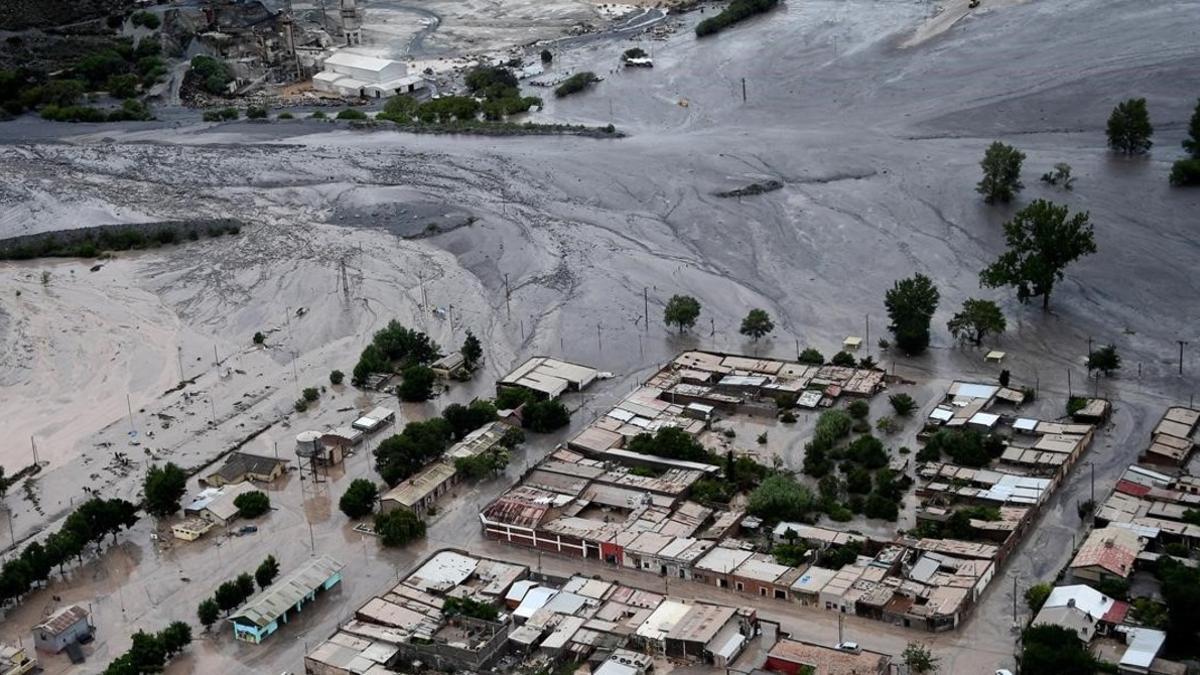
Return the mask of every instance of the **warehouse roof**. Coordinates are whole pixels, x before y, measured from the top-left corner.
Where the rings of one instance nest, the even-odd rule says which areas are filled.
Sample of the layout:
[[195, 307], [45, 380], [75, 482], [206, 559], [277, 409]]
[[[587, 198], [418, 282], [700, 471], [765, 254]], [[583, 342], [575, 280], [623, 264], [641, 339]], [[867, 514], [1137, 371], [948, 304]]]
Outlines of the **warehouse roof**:
[[236, 613], [229, 617], [231, 621], [249, 623], [259, 627], [264, 627], [279, 619], [283, 614], [296, 605], [307, 596], [320, 588], [344, 567], [342, 563], [328, 556], [322, 556], [311, 560], [256, 595]]

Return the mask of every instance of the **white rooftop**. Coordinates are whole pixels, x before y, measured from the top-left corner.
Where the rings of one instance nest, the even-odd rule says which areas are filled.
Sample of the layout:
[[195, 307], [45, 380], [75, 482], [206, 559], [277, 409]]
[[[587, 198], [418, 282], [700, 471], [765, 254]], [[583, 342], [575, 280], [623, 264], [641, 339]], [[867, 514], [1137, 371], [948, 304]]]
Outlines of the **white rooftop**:
[[407, 584], [424, 591], [430, 590], [445, 591], [464, 582], [474, 571], [479, 561], [474, 558], [451, 551], [441, 551], [423, 565], [406, 579]]
[[1104, 594], [1086, 585], [1080, 584], [1076, 585], [1055, 587], [1042, 607], [1063, 607], [1068, 606], [1073, 602], [1074, 606], [1096, 619], [1102, 618], [1114, 605], [1115, 601]]
[[372, 71], [383, 71], [392, 65], [397, 62], [365, 55], [339, 50], [327, 58], [324, 63], [327, 65], [332, 65], [349, 67]]

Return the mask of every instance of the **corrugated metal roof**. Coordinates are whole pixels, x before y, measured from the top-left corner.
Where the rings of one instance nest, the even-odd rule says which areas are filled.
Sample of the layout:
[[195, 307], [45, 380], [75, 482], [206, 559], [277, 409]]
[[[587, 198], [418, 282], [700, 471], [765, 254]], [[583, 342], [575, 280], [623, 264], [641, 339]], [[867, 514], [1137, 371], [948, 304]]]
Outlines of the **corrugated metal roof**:
[[344, 567], [342, 563], [328, 555], [313, 559], [256, 595], [240, 610], [229, 618], [232, 622], [240, 620], [261, 627], [265, 627], [277, 619], [311, 593], [320, 588]]

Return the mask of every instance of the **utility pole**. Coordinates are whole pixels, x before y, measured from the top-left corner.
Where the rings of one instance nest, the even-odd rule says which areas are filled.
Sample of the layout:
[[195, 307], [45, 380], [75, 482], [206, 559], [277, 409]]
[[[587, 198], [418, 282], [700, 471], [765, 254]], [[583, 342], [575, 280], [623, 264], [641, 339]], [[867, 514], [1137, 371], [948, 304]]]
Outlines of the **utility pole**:
[[1068, 378], [1068, 398], [1070, 399], [1072, 396], [1071, 372], [1069, 368], [1067, 372]]
[[868, 354], [869, 354], [871, 342], [870, 341], [870, 319], [869, 314], [866, 314], [865, 331], [865, 338], [866, 346]]
[[844, 643], [843, 634], [843, 626], [844, 616], [839, 610], [838, 617], [838, 644], [839, 646]]
[[308, 522], [308, 527], [310, 535], [310, 543], [311, 555], [315, 556], [315, 539], [312, 526], [311, 521]]
[[35, 437], [31, 435], [31, 445], [34, 462], [35, 466], [39, 464], [39, 462], [36, 444]]
[[1178, 364], [1179, 375], [1183, 376], [1183, 355], [1184, 347], [1190, 344], [1188, 341], [1182, 340], [1178, 340], [1179, 348], [1179, 366]]
[[214, 343], [213, 347], [214, 355], [214, 365], [215, 367], [219, 366], [219, 360], [217, 347]]
[[185, 380], [184, 371], [182, 363], [182, 346], [177, 344], [177, 360], [178, 362], [180, 382], [182, 382]]
[[1014, 572], [1013, 579], [1013, 595], [1012, 593], [1013, 601], [1013, 624], [1016, 625], [1017, 621], [1017, 578]]
[[[504, 275], [505, 290], [506, 308], [506, 312], [509, 319], [511, 319], [510, 294], [509, 281], [509, 276], [507, 272]], [[422, 286], [423, 289], [423, 283]]]
[[648, 333], [648, 287], [644, 287], [643, 291], [644, 301], [644, 331]]
[[1094, 462], [1089, 460], [1090, 471], [1091, 475], [1091, 500], [1095, 505], [1095, 483]]
[[741, 83], [743, 103], [747, 103], [747, 96], [746, 79], [741, 77]]
[[127, 409], [129, 417], [131, 432], [136, 432], [132, 415], [131, 400], [129, 395], [127, 392]]
[[601, 325], [598, 321], [597, 326], [596, 325], [597, 330], [598, 350], [602, 352], [601, 331]]

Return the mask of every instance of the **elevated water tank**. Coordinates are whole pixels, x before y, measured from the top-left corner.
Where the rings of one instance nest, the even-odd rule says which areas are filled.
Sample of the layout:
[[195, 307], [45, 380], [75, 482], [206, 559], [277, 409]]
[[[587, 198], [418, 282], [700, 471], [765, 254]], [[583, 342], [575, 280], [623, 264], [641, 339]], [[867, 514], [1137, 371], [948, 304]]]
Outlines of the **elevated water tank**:
[[298, 457], [310, 458], [320, 453], [321, 449], [321, 442], [320, 444], [321, 433], [316, 431], [304, 431], [297, 435], [296, 440], [296, 453]]

